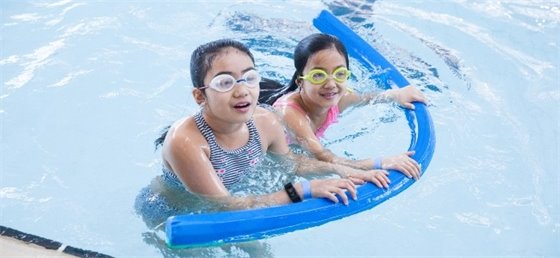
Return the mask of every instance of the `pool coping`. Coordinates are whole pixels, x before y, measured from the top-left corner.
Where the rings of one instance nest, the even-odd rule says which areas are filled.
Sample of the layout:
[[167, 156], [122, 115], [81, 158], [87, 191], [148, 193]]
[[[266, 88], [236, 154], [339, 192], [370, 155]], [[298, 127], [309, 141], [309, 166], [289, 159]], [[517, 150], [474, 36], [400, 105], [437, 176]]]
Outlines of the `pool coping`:
[[69, 246], [60, 242], [38, 236], [0, 225], [0, 252], [0, 256], [13, 257], [27, 257], [32, 256], [47, 257], [89, 257], [110, 258], [111, 256], [97, 252]]

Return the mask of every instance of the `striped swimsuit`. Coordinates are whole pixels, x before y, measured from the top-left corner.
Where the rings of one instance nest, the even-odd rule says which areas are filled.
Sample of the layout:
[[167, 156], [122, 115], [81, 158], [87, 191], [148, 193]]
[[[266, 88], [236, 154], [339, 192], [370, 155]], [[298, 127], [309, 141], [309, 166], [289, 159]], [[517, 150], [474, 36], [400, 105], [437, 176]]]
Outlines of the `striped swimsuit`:
[[[263, 155], [260, 136], [252, 119], [246, 122], [249, 132], [249, 139], [247, 143], [240, 148], [233, 150], [225, 150], [220, 147], [217, 142], [214, 134], [212, 130], [205, 121], [201, 112], [195, 115], [195, 122], [199, 130], [208, 142], [210, 149], [210, 160], [215, 171], [223, 183], [225, 187], [229, 189], [233, 185], [241, 180], [245, 174], [249, 172], [261, 159]], [[176, 185], [181, 183], [175, 174], [167, 169], [163, 169], [164, 177], [167, 181], [171, 180]]]

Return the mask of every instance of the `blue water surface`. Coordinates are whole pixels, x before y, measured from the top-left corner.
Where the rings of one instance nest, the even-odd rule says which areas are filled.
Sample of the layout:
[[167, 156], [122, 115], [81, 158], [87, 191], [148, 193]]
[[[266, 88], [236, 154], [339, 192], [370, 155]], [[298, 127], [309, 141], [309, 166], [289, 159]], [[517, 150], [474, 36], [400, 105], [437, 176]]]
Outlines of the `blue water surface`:
[[[485, 256], [560, 257], [560, 138], [560, 39], [560, 4], [555, 1], [462, 1], [160, 1], [26, 1], [4, 0], [0, 2], [0, 224], [71, 245], [119, 257], [244, 257], [455, 256]], [[292, 51], [298, 40], [315, 31], [310, 21], [324, 8], [331, 11], [379, 50], [427, 95], [438, 139], [435, 155], [423, 178], [398, 196], [371, 210], [317, 227], [247, 244], [185, 250], [168, 250], [156, 233], [149, 229], [133, 208], [134, 198], [160, 172], [160, 153], [154, 150], [153, 141], [164, 126], [199, 109], [192, 99], [188, 60], [194, 47], [211, 40], [228, 37], [243, 41], [253, 50], [259, 70], [266, 76], [286, 83], [292, 73]], [[363, 106], [346, 113], [327, 134], [325, 142], [336, 154], [356, 158], [399, 154], [407, 149], [410, 138], [404, 114], [391, 104]], [[369, 73], [352, 60], [351, 67], [357, 79], [351, 83], [358, 90], [374, 90], [375, 82], [363, 80]]]

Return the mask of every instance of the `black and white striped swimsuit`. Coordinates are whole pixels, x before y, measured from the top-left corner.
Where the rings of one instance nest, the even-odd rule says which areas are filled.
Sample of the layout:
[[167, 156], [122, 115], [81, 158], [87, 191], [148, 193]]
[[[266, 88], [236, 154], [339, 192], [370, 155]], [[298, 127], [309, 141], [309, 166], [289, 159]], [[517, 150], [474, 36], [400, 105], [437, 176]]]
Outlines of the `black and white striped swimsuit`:
[[241, 178], [257, 164], [263, 155], [261, 140], [253, 119], [247, 121], [247, 127], [249, 130], [249, 141], [243, 147], [233, 150], [225, 150], [220, 147], [216, 141], [216, 137], [213, 132], [204, 119], [202, 112], [198, 112], [194, 117], [196, 125], [210, 146], [210, 161], [225, 187], [228, 188], [241, 180]]
[[[260, 137], [257, 130], [253, 118], [246, 123], [249, 131], [249, 139], [247, 143], [240, 148], [233, 150], [225, 150], [220, 147], [217, 142], [214, 134], [212, 130], [203, 118], [202, 111], [194, 115], [196, 126], [208, 142], [210, 149], [210, 160], [215, 171], [223, 183], [225, 187], [229, 189], [233, 185], [241, 180], [243, 176], [251, 170], [261, 159], [263, 154]], [[182, 185], [176, 175], [164, 167], [163, 171], [165, 179], [178, 186]]]
[[253, 119], [246, 122], [249, 132], [249, 141], [243, 146], [234, 150], [225, 150], [220, 147], [217, 142], [214, 133], [203, 118], [202, 112], [200, 112], [195, 115], [195, 121], [198, 128], [207, 141], [210, 147], [210, 160], [215, 171], [222, 181], [225, 187], [227, 188], [240, 181], [242, 177], [254, 167], [260, 160], [263, 154], [260, 137], [257, 130]]

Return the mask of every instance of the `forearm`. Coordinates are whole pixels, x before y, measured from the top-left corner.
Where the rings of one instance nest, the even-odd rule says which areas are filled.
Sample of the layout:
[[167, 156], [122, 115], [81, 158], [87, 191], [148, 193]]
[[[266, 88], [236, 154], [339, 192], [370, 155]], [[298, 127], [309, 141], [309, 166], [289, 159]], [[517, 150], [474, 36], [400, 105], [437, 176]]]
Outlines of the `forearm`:
[[396, 102], [401, 106], [410, 109], [414, 109], [414, 102], [426, 103], [426, 99], [420, 90], [415, 87], [411, 85], [402, 88], [398, 88], [388, 90], [382, 93], [375, 96], [365, 97], [371, 99], [374, 103], [387, 102]]
[[[273, 193], [263, 195], [243, 196], [232, 196], [210, 197], [205, 197], [210, 201], [217, 206], [217, 210], [239, 210], [272, 206], [291, 203], [291, 201], [284, 189]], [[298, 182], [293, 184], [299, 196], [303, 199], [302, 192], [302, 186]]]
[[372, 103], [370, 104], [382, 103], [386, 103], [394, 101], [394, 97], [395, 91], [394, 89], [390, 89], [382, 92], [372, 92], [366, 93], [362, 95], [362, 102], [365, 104]]
[[340, 157], [331, 152], [331, 151], [325, 149], [319, 152], [313, 153], [315, 157], [319, 160], [327, 162], [341, 165], [364, 170], [368, 170], [372, 168], [374, 164], [374, 160], [370, 159], [356, 160], [347, 159], [347, 158]]
[[347, 177], [350, 166], [343, 165], [336, 162], [336, 156], [329, 162], [324, 161], [302, 155], [296, 155], [294, 154], [292, 158], [296, 164], [294, 169], [297, 174], [301, 176], [312, 175], [336, 174], [342, 177]]
[[339, 164], [345, 165], [351, 167], [358, 169], [365, 170], [370, 170], [373, 168], [374, 164], [375, 161], [373, 159], [353, 160], [345, 159], [341, 158], [342, 160]]

